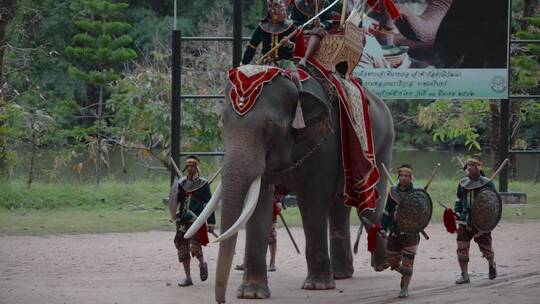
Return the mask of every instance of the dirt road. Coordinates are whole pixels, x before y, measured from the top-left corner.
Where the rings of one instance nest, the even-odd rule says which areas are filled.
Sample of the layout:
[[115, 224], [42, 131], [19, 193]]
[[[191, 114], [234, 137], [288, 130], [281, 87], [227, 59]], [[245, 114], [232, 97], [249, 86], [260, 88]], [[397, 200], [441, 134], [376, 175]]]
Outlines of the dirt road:
[[[213, 286], [217, 246], [212, 245], [204, 251], [210, 268], [210, 280], [201, 283], [198, 277], [198, 268], [193, 264], [195, 286], [184, 288], [177, 287], [176, 282], [181, 273], [172, 241], [172, 232], [149, 232], [145, 233], [86, 235], [66, 235], [43, 237], [11, 236], [0, 237], [0, 303], [120, 303], [132, 304], [141, 303], [168, 303], [189, 304], [214, 303]], [[235, 294], [243, 273], [233, 270], [228, 289], [228, 303], [362, 303], [465, 303], [540, 303], [540, 222], [501, 223], [493, 233], [499, 277], [492, 281], [487, 278], [487, 262], [483, 260], [476, 244], [472, 243], [470, 269], [472, 283], [467, 286], [457, 286], [453, 283], [458, 273], [458, 267], [455, 254], [455, 235], [448, 234], [440, 224], [432, 224], [426, 230], [431, 237], [429, 241], [422, 239], [415, 265], [415, 271], [408, 300], [396, 299], [399, 289], [399, 278], [396, 273], [388, 271], [377, 273], [370, 268], [365, 238], [361, 244], [359, 253], [355, 258], [355, 275], [350, 279], [337, 281], [337, 289], [328, 291], [304, 291], [299, 288], [306, 274], [305, 258], [296, 254], [283, 228], [278, 231], [278, 246], [277, 271], [268, 275], [273, 298], [261, 301], [239, 300]], [[240, 234], [235, 263], [242, 263], [244, 235], [242, 230]], [[302, 229], [292, 229], [301, 249], [304, 245]]]

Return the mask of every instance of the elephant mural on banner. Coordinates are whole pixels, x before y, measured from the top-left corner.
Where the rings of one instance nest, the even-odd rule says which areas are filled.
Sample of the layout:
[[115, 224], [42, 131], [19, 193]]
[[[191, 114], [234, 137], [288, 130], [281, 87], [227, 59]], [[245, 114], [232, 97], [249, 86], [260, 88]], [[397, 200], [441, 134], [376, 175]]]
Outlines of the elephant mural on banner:
[[[222, 111], [222, 119], [226, 154], [222, 174], [222, 181], [200, 218], [203, 222], [205, 215], [217, 206], [217, 201], [222, 201], [220, 246], [216, 272], [215, 293], [218, 304], [225, 302], [226, 289], [237, 241], [237, 231], [245, 225], [246, 229], [245, 269], [242, 282], [237, 292], [237, 298], [266, 298], [270, 296], [265, 259], [271, 222], [274, 185], [284, 185], [297, 195], [306, 241], [305, 253], [308, 271], [302, 289], [335, 289], [334, 279], [350, 278], [354, 272], [349, 227], [350, 209], [343, 204], [343, 169], [341, 159], [338, 104], [330, 102], [330, 98], [319, 82], [312, 77], [305, 81], [300, 92], [289, 78], [278, 74], [270, 83], [265, 84], [253, 108], [243, 116], [237, 114], [228, 99]], [[391, 162], [394, 135], [393, 123], [390, 111], [382, 100], [367, 91], [377, 165], [380, 169], [382, 161], [387, 165]], [[387, 182], [383, 175], [377, 186], [380, 195], [375, 212], [371, 216], [372, 221], [379, 222], [384, 206]], [[385, 248], [383, 239], [379, 239], [376, 253], [372, 255], [372, 266], [379, 271], [384, 263]], [[298, 130], [291, 127], [299, 96], [301, 101], [306, 128]], [[328, 247], [328, 235], [330, 235], [330, 251]]]

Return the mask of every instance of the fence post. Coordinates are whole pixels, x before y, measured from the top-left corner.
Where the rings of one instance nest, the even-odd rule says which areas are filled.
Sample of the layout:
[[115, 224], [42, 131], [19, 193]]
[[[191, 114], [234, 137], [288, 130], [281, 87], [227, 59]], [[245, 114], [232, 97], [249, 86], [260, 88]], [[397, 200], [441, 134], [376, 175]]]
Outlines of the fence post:
[[[180, 144], [181, 140], [180, 136], [181, 116], [181, 71], [182, 65], [181, 42], [181, 30], [173, 30], [172, 35], [172, 70], [171, 91], [172, 95], [171, 104], [171, 156], [175, 162], [179, 165], [180, 153]], [[172, 184], [176, 175], [175, 171], [171, 169], [170, 182]]]
[[242, 0], [234, 0], [234, 6], [233, 35], [233, 67], [237, 67], [241, 64], [242, 50]]

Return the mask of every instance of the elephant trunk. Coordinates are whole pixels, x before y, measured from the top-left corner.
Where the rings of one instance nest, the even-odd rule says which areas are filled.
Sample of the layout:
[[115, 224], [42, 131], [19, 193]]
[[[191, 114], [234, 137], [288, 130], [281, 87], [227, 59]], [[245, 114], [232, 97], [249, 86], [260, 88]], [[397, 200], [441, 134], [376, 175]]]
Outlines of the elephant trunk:
[[[265, 159], [265, 151], [264, 147], [261, 143], [257, 143], [257, 138], [255, 135], [237, 134], [240, 132], [235, 132], [235, 138], [225, 138], [226, 146], [226, 151], [222, 176], [222, 186], [223, 200], [221, 216], [221, 233], [228, 231], [237, 221], [244, 208], [244, 201], [248, 204], [248, 200], [252, 201], [254, 197], [256, 203], [258, 194], [253, 194], [253, 190], [257, 187], [257, 180], [260, 189], [260, 176], [264, 173]], [[237, 233], [233, 233], [230, 237], [221, 240], [219, 249], [216, 273], [215, 292], [216, 302], [220, 303], [224, 303], [228, 280], [232, 264], [237, 238]]]
[[440, 24], [448, 11], [453, 1], [454, 0], [431, 0], [423, 13], [419, 16], [407, 8], [401, 5], [399, 8], [402, 16], [401, 19], [396, 20], [396, 24], [403, 35], [409, 39], [415, 40], [427, 43], [434, 43]]

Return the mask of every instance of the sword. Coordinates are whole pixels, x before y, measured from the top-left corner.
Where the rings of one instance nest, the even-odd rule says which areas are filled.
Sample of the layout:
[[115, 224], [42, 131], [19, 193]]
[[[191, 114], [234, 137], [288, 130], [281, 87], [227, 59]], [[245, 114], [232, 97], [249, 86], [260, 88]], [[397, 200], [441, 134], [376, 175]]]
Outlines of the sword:
[[175, 171], [178, 177], [178, 178], [182, 178], [182, 174], [174, 160], [170, 155], [169, 157], [171, 164]]
[[489, 180], [490, 182], [498, 175], [499, 175], [500, 172], [504, 166], [508, 164], [509, 160], [507, 157], [501, 164], [499, 167], [494, 173]]
[[[359, 216], [360, 220], [362, 223], [362, 225], [366, 227], [366, 230], [372, 228], [374, 225], [369, 219], [364, 216]], [[382, 238], [386, 238], [386, 235], [381, 231], [378, 232], [378, 233]]]
[[223, 168], [223, 167], [222, 165], [208, 181], [209, 186], [212, 183], [222, 170]]
[[453, 213], [457, 216], [456, 212], [454, 211], [450, 208], [446, 206], [446, 205], [439, 201], [437, 201], [438, 204], [445, 209], [449, 209], [453, 211]]
[[434, 177], [436, 173], [438, 168], [440, 167], [440, 163], [437, 163], [435, 167], [432, 172], [432, 174], [429, 179], [427, 183], [424, 187], [424, 191], [428, 191], [427, 190]]
[[279, 214], [278, 214], [289, 236], [298, 254], [300, 254], [299, 248], [298, 247], [296, 243], [294, 238], [293, 238], [292, 234], [289, 229], [284, 218], [280, 212]]
[[[195, 218], [195, 220], [199, 217], [192, 211], [190, 210], [185, 211], [187, 212]], [[210, 233], [216, 238], [220, 237], [213, 231], [211, 232]], [[174, 221], [170, 220], [168, 220], [172, 223], [173, 223], [179, 220], [180, 219], [175, 219]]]
[[464, 163], [460, 156], [456, 156], [456, 158], [460, 164], [462, 169], [463, 168], [464, 168], [466, 164]]
[[391, 186], [393, 186], [393, 183], [392, 178], [388, 170], [384, 164], [384, 163], [381, 162], [382, 167], [385, 174], [386, 175]]
[[289, 40], [290, 39], [306, 26], [308, 25], [315, 20], [321, 15], [325, 12], [327, 11], [340, 1], [341, 0], [336, 0], [332, 3], [306, 22], [297, 28], [287, 36], [284, 38], [275, 46], [265, 54], [258, 60], [257, 60], [256, 64], [260, 64], [263, 60], [279, 48], [281, 47], [284, 42]]

